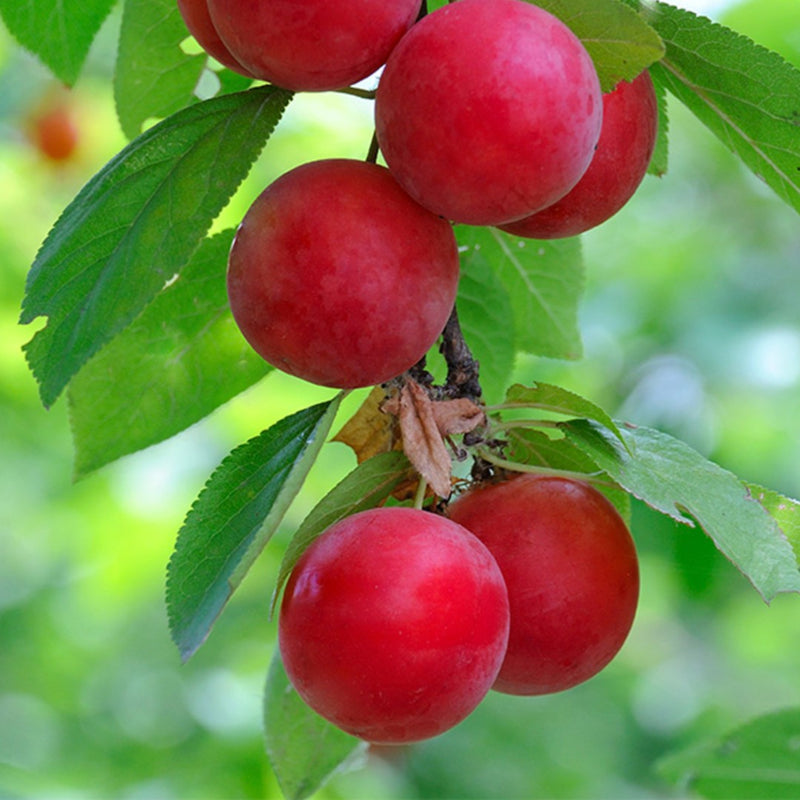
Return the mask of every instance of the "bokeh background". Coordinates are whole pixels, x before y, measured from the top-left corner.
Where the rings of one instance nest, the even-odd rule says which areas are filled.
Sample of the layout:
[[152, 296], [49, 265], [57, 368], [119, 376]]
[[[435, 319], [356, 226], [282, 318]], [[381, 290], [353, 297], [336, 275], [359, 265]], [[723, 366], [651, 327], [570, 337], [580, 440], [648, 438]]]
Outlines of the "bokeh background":
[[[182, 517], [213, 468], [231, 448], [292, 411], [331, 394], [275, 373], [182, 435], [73, 483], [67, 403], [43, 410], [20, 349], [40, 323], [21, 328], [17, 322], [27, 271], [47, 230], [84, 182], [125, 143], [115, 118], [111, 88], [118, 13], [104, 26], [77, 87], [69, 95], [79, 130], [78, 152], [64, 164], [46, 160], [25, 134], [32, 113], [61, 93], [46, 71], [0, 31], [0, 669], [0, 797], [79, 798], [278, 798], [280, 791], [263, 754], [260, 696], [276, 633], [267, 611], [282, 546], [310, 506], [354, 464], [343, 445], [329, 444], [285, 521], [195, 657], [182, 667], [168, 634], [163, 597], [164, 572]], [[648, 177], [629, 207], [584, 239], [588, 285], [580, 314], [586, 358], [573, 364], [521, 356], [515, 378], [556, 382], [590, 397], [620, 418], [665, 429], [747, 480], [800, 497], [800, 221], [686, 113], [672, 103], [670, 170], [664, 178]], [[408, 748], [376, 750], [327, 783], [321, 798], [669, 798], [684, 794], [660, 781], [655, 768], [661, 756], [767, 711], [800, 704], [800, 598], [785, 595], [768, 606], [700, 534], [636, 505], [633, 528], [641, 556], [643, 595], [637, 622], [623, 651], [600, 676], [566, 693], [544, 698], [513, 698], [492, 693], [466, 722], [435, 740]], [[254, 171], [219, 223], [233, 226], [264, 184], [296, 163], [324, 156], [365, 156], [371, 134], [370, 103], [350, 97], [326, 95], [296, 99]], [[795, 0], [711, 4], [715, 17], [800, 64], [800, 4]]]

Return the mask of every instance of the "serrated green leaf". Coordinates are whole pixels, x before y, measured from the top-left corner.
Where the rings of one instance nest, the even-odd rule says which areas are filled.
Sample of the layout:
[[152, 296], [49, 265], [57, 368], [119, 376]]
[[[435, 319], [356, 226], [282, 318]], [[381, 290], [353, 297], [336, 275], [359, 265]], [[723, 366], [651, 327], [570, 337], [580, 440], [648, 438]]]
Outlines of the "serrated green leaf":
[[79, 477], [118, 458], [171, 437], [191, 425], [264, 376], [271, 368], [244, 340], [230, 312], [226, 293], [225, 266], [234, 231], [230, 230], [205, 240], [176, 280], [163, 290], [136, 320], [93, 358], [70, 383], [68, 393], [71, 425], [75, 447], [75, 472]]
[[496, 229], [474, 226], [456, 226], [456, 236], [462, 251], [461, 262], [468, 271], [478, 275], [482, 271], [494, 271], [505, 288], [511, 302], [514, 341], [517, 348], [541, 356], [570, 359], [580, 358], [582, 350], [577, 315], [579, 301], [583, 290], [583, 266], [579, 238], [545, 241], [521, 239]]
[[643, 18], [627, 5], [619, 0], [531, 0], [563, 21], [582, 41], [593, 60], [604, 93], [610, 91], [622, 80], [631, 81], [644, 70], [664, 55], [664, 46], [658, 34]]
[[462, 263], [457, 302], [459, 321], [466, 342], [480, 366], [480, 380], [484, 399], [490, 402], [501, 398], [513, 369], [516, 349], [514, 339], [514, 330], [508, 323], [512, 316], [511, 301], [507, 291], [495, 272], [485, 268], [475, 258], [464, 258]]
[[311, 543], [334, 522], [360, 511], [376, 507], [392, 493], [409, 475], [411, 467], [406, 455], [398, 450], [375, 455], [357, 466], [318, 503], [307, 516], [292, 538], [285, 552], [280, 566], [272, 601], [273, 611], [282, 587], [302, 554]]
[[340, 393], [332, 401], [316, 405], [287, 417], [231, 452], [214, 472], [187, 515], [168, 566], [166, 598], [171, 634], [185, 662], [204, 641], [220, 612], [276, 529], [290, 503], [296, 495], [328, 433], [342, 397]]
[[668, 780], [681, 786], [683, 795], [689, 789], [692, 795], [713, 800], [800, 800], [800, 760], [798, 753], [800, 742], [800, 708], [788, 708], [758, 717], [717, 739], [709, 741], [661, 760], [657, 766], [658, 772]]
[[508, 389], [505, 401], [500, 408], [513, 409], [527, 408], [544, 410], [565, 416], [586, 418], [599, 423], [610, 431], [625, 445], [625, 441], [618, 427], [608, 413], [591, 401], [575, 393], [561, 387], [545, 383], [539, 382], [529, 386], [515, 384]]
[[631, 520], [631, 504], [630, 495], [619, 487], [607, 476], [597, 474], [597, 464], [567, 438], [550, 436], [538, 430], [522, 427], [513, 427], [502, 432], [508, 444], [504, 455], [511, 463], [512, 471], [516, 465], [524, 465], [545, 470], [565, 471], [590, 476], [592, 485], [604, 494], [614, 505], [628, 527]]
[[166, 117], [192, 102], [194, 89], [207, 62], [206, 54], [186, 55], [179, 46], [187, 38], [188, 33], [175, 0], [126, 0], [121, 26], [114, 81], [114, 95], [117, 112], [123, 132], [131, 140], [141, 133], [142, 125], [148, 119]]
[[116, 0], [0, 0], [0, 14], [9, 30], [21, 45], [38, 56], [57, 78], [66, 84], [73, 85], [77, 79], [93, 41], [103, 22], [108, 15]]
[[743, 163], [770, 186], [782, 200], [800, 212], [800, 71], [778, 55], [756, 44], [747, 38], [705, 18], [664, 3], [656, 3], [647, 13], [647, 18], [659, 33], [667, 46], [666, 58], [652, 68], [653, 75], [696, 115]]
[[577, 420], [561, 425], [570, 440], [588, 455], [623, 488], [655, 509], [691, 526], [695, 520], [720, 550], [747, 578], [767, 602], [781, 592], [800, 592], [800, 574], [794, 552], [776, 522], [736, 476], [704, 458], [686, 444], [663, 433], [644, 427], [621, 427], [628, 450], [609, 432], [592, 422]]
[[265, 688], [263, 710], [266, 753], [286, 800], [303, 800], [316, 792], [331, 775], [364, 756], [368, 744], [346, 733], [325, 720], [307, 706], [290, 684], [277, 649], [270, 664]]
[[180, 272], [208, 230], [212, 222], [243, 179], [274, 128], [292, 94], [267, 86], [198, 103], [172, 116], [145, 132], [110, 161], [81, 191], [63, 213], [44, 242], [29, 273], [21, 320], [24, 324], [44, 314], [49, 317], [47, 325], [25, 347], [30, 368], [40, 385], [40, 395], [45, 406], [51, 405], [74, 375], [99, 349], [135, 319], [171, 278]]

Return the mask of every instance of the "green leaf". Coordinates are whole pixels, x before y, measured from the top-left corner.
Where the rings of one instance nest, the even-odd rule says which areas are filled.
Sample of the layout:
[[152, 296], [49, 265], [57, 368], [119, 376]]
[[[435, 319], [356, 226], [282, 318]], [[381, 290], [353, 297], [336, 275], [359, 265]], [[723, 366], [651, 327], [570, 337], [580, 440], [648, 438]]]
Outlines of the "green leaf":
[[590, 400], [559, 386], [539, 382], [528, 387], [516, 383], [507, 390], [506, 399], [501, 408], [506, 409], [539, 409], [566, 416], [587, 418], [596, 421], [609, 430], [625, 445], [625, 441], [617, 425], [605, 411]]
[[316, 405], [287, 417], [231, 452], [214, 472], [187, 515], [168, 566], [166, 599], [171, 633], [185, 662], [204, 641], [222, 609], [276, 529], [285, 512], [300, 488], [329, 430], [341, 399], [340, 394], [332, 401]]
[[752, 495], [768, 512], [775, 520], [789, 541], [794, 550], [800, 565], [800, 501], [786, 497], [773, 490], [752, 484], [746, 485]]
[[185, 265], [217, 215], [243, 179], [277, 123], [291, 94], [275, 87], [262, 87], [242, 93], [222, 96], [187, 108], [146, 131], [109, 162], [81, 191], [63, 213], [44, 242], [29, 273], [21, 320], [24, 324], [43, 314], [49, 317], [47, 326], [38, 332], [25, 348], [30, 367], [39, 384], [43, 405], [50, 406], [75, 374], [100, 348], [126, 327]]
[[75, 475], [81, 476], [120, 457], [171, 437], [191, 425], [264, 376], [271, 368], [244, 340], [229, 310], [224, 270], [234, 231], [229, 230], [204, 241], [176, 280], [163, 290], [136, 320], [104, 348], [78, 373], [69, 386], [70, 417], [76, 453]]
[[286, 800], [303, 800], [316, 792], [332, 775], [364, 757], [368, 746], [365, 742], [344, 732], [321, 717], [307, 706], [290, 684], [276, 648], [269, 669], [265, 689], [263, 710], [266, 753]]
[[583, 268], [579, 238], [545, 241], [522, 239], [493, 228], [456, 226], [456, 235], [462, 251], [461, 261], [467, 271], [473, 274], [494, 271], [510, 297], [514, 340], [517, 348], [540, 356], [575, 359], [580, 357], [582, 350], [577, 318], [577, 310], [583, 287]]
[[95, 36], [116, 0], [0, 0], [0, 14], [9, 30], [21, 45], [38, 56], [59, 80], [69, 85], [75, 84]]
[[681, 786], [681, 796], [690, 791], [691, 795], [716, 800], [800, 800], [800, 708], [789, 708], [761, 716], [748, 722], [722, 737], [668, 757], [659, 762], [658, 771], [667, 779]]
[[181, 50], [180, 43], [187, 38], [188, 33], [175, 0], [126, 0], [121, 27], [114, 82], [114, 94], [118, 117], [123, 131], [128, 138], [133, 139], [140, 133], [144, 122], [151, 118], [164, 118], [194, 101], [193, 92], [208, 59], [205, 54], [188, 55]]
[[282, 587], [302, 554], [313, 541], [333, 523], [356, 512], [376, 507], [392, 493], [410, 474], [410, 464], [405, 454], [398, 450], [375, 455], [361, 463], [327, 494], [309, 513], [290, 541], [281, 563], [272, 602], [273, 611]]
[[625, 427], [622, 431], [628, 446], [627, 450], [611, 433], [591, 422], [575, 420], [561, 426], [570, 440], [585, 452], [622, 487], [655, 509], [691, 526], [693, 518], [712, 539], [717, 547], [748, 579], [767, 603], [778, 593], [800, 591], [800, 574], [794, 552], [775, 521], [736, 476], [704, 458], [686, 444], [663, 433], [643, 427]]
[[653, 81], [658, 104], [658, 127], [656, 140], [652, 157], [648, 166], [648, 173], [660, 177], [666, 174], [668, 170], [669, 150], [668, 143], [669, 120], [666, 93], [666, 87], [654, 76]]
[[513, 369], [516, 351], [513, 327], [508, 324], [512, 316], [511, 300], [507, 291], [495, 272], [486, 268], [475, 258], [464, 258], [462, 263], [457, 302], [459, 321], [464, 337], [480, 366], [480, 380], [484, 398], [490, 402], [501, 398]]
[[722, 26], [690, 12], [657, 2], [647, 13], [648, 19], [662, 37], [667, 47], [666, 57], [653, 68], [653, 75], [696, 115], [744, 164], [767, 183], [783, 201], [800, 212], [800, 71], [777, 54]]
[[558, 17], [580, 38], [593, 60], [604, 92], [611, 91], [620, 80], [632, 80], [644, 70], [664, 55], [664, 46], [655, 30], [634, 10], [619, 0], [534, 0], [536, 4]]
[[582, 474], [592, 478], [590, 482], [612, 502], [629, 527], [631, 519], [631, 504], [630, 495], [619, 487], [607, 475], [597, 475], [597, 464], [567, 438], [549, 436], [541, 431], [524, 427], [513, 427], [504, 431], [504, 436], [508, 444], [505, 456], [509, 461], [512, 470], [523, 465], [534, 468], [534, 472], [540, 469], [544, 472], [550, 470]]

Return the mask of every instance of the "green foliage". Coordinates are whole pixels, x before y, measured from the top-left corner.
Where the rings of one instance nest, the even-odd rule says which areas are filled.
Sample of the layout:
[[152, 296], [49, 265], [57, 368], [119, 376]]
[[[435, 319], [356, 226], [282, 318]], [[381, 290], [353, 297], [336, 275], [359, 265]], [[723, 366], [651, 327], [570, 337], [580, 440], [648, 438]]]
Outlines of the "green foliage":
[[481, 384], [485, 400], [490, 401], [502, 398], [511, 375], [517, 350], [517, 335], [509, 323], [513, 316], [511, 296], [499, 274], [492, 269], [486, 269], [484, 259], [474, 257], [478, 254], [473, 247], [470, 254], [462, 257], [457, 303], [460, 325], [474, 355], [480, 363]]
[[266, 87], [247, 93], [223, 96], [189, 107], [142, 134], [98, 173], [68, 206], [44, 242], [31, 269], [21, 319], [24, 324], [41, 315], [48, 315], [48, 324], [25, 348], [31, 368], [39, 383], [43, 403], [49, 407], [82, 366], [112, 337], [128, 326], [173, 276], [180, 272], [266, 142], [291, 95], [285, 91]]
[[797, 555], [798, 560], [800, 564], [800, 502], [791, 498], [788, 498], [773, 490], [751, 484], [748, 484], [748, 488], [753, 498], [759, 502], [775, 519]]
[[735, 797], [741, 800], [795, 800], [800, 797], [800, 769], [798, 765], [798, 743], [800, 739], [800, 709], [792, 708], [767, 714], [742, 725], [722, 738], [692, 748], [663, 760], [658, 769], [664, 776], [700, 797], [716, 800]]
[[607, 413], [594, 403], [564, 388], [544, 383], [540, 383], [533, 386], [527, 387], [517, 384], [509, 388], [503, 408], [510, 409], [520, 408], [529, 409], [539, 409], [561, 415], [578, 416], [595, 421], [609, 430], [619, 439], [623, 446], [628, 447], [618, 427]]
[[77, 80], [93, 40], [116, 0], [0, 0], [0, 14], [9, 30], [24, 47], [36, 54], [58, 79], [70, 86]]
[[563, 20], [582, 41], [595, 63], [603, 92], [611, 91], [621, 80], [631, 81], [664, 55], [664, 46], [656, 32], [636, 12], [619, 0], [537, 0], [536, 4]]
[[642, 427], [627, 426], [622, 430], [628, 449], [593, 424], [575, 420], [564, 426], [571, 441], [586, 452], [598, 466], [630, 493], [680, 522], [691, 524], [693, 518], [714, 541], [716, 545], [742, 572], [768, 602], [779, 592], [800, 592], [800, 576], [795, 555], [775, 520], [736, 476], [704, 458], [686, 444], [661, 432]]
[[140, 134], [144, 122], [151, 118], [162, 118], [178, 111], [193, 100], [193, 94], [208, 57], [203, 53], [188, 55], [181, 50], [180, 45], [186, 39], [187, 31], [177, 5], [173, 0], [127, 0], [123, 13], [114, 83], [114, 90], [119, 121], [125, 135], [131, 140]]
[[179, 276], [160, 292], [140, 316], [82, 369], [69, 386], [70, 419], [75, 447], [75, 471], [79, 477], [112, 461], [177, 434], [264, 376], [271, 369], [246, 343], [234, 321], [228, 304], [224, 273], [217, 266], [225, 261], [235, 232], [228, 230], [203, 241]]
[[175, 550], [169, 564], [167, 582], [167, 603], [171, 632], [184, 660], [189, 658], [205, 639], [218, 615], [276, 529], [289, 505], [296, 495], [325, 440], [342, 397], [293, 414], [231, 452], [212, 475], [190, 511], [178, 535]]
[[315, 793], [328, 778], [348, 761], [363, 755], [367, 745], [360, 740], [340, 730], [311, 711], [290, 684], [276, 649], [269, 668], [264, 696], [264, 723], [266, 751], [287, 800], [303, 800]]
[[577, 320], [577, 308], [583, 285], [583, 266], [578, 238], [545, 242], [532, 240], [526, 241], [492, 228], [456, 226], [457, 237], [462, 253], [462, 263], [468, 273], [494, 271], [505, 289], [511, 305], [513, 331], [508, 332], [517, 349], [543, 356], [577, 359], [582, 350]]
[[655, 78], [653, 82], [658, 102], [658, 131], [653, 154], [647, 172], [660, 177], [666, 174], [668, 167], [668, 140], [669, 120], [667, 108], [666, 88]]
[[800, 121], [800, 72], [776, 54], [742, 36], [707, 19], [663, 3], [658, 3], [646, 16], [665, 42], [667, 50], [664, 59], [654, 66], [654, 74], [682, 102], [733, 152], [785, 202], [800, 213], [800, 137], [797, 132]]

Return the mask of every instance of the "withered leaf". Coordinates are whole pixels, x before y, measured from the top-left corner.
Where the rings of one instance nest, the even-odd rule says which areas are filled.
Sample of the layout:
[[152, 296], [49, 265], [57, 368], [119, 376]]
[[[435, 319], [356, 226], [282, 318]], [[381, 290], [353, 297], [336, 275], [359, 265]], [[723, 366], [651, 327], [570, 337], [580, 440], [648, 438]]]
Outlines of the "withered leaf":
[[433, 411], [437, 426], [442, 436], [446, 437], [450, 435], [467, 433], [486, 423], [486, 415], [482, 408], [470, 400], [463, 398], [433, 402]]
[[358, 410], [343, 426], [333, 439], [350, 447], [355, 452], [358, 464], [375, 455], [395, 449], [401, 449], [400, 433], [396, 416], [384, 412], [380, 407], [386, 399], [386, 391], [377, 385], [370, 393]]
[[403, 448], [410, 462], [425, 479], [436, 494], [442, 497], [448, 497], [451, 490], [451, 457], [445, 445], [437, 421], [433, 402], [423, 387], [414, 381], [408, 380], [399, 394], [399, 420], [403, 443]]

